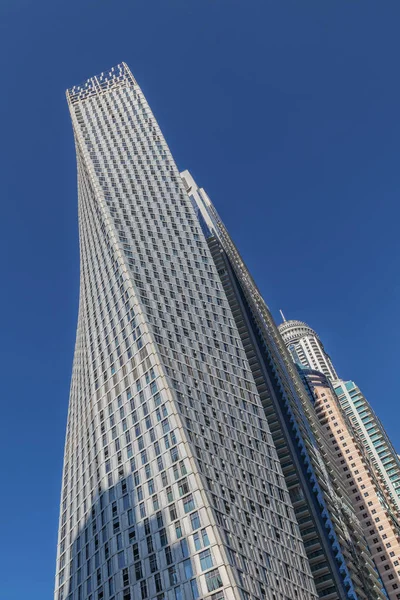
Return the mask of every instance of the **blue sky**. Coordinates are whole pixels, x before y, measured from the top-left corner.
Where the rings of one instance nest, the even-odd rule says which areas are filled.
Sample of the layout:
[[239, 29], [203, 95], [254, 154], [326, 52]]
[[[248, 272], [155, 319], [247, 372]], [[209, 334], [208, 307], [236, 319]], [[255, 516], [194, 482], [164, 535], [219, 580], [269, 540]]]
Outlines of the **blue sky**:
[[356, 380], [380, 415], [399, 450], [399, 282], [400, 80], [398, 76], [400, 2], [294, 0], [71, 0], [67, 1], [2, 0], [0, 7], [1, 139], [0, 150], [2, 206], [0, 225], [0, 255], [2, 278], [1, 315], [2, 410], [0, 424], [1, 477], [3, 492], [0, 499], [0, 600], [43, 600], [52, 596], [60, 483], [69, 386], [76, 324], [79, 280], [75, 156], [64, 90], [123, 60], [129, 64], [151, 105], [180, 168], [188, 168], [213, 199], [277, 319], [281, 307], [288, 318], [304, 319], [319, 332], [341, 376]]

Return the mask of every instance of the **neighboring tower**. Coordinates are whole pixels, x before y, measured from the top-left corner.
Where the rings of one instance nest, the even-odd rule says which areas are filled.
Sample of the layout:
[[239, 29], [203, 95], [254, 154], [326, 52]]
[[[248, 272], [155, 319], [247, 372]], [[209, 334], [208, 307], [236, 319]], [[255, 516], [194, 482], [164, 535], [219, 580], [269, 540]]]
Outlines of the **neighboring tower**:
[[264, 408], [299, 524], [319, 596], [327, 600], [351, 598], [371, 600], [384, 597], [373, 562], [351, 503], [346, 487], [342, 483], [331, 446], [322, 442], [323, 434], [310, 399], [267, 307], [227, 231], [204, 189], [198, 187], [188, 171], [184, 171], [181, 175], [212, 254], [224, 290], [228, 299]]
[[347, 488], [357, 515], [360, 521], [372, 555], [388, 594], [390, 600], [400, 599], [400, 529], [398, 520], [400, 516], [396, 507], [383, 480], [378, 478], [373, 465], [365, 449], [359, 441], [342, 410], [330, 383], [324, 375], [317, 371], [303, 370], [302, 375], [311, 393], [310, 395], [314, 402], [316, 413], [320, 421], [326, 445], [332, 446], [337, 467]]
[[67, 91], [77, 153], [81, 268], [79, 313], [66, 436], [57, 561], [55, 600], [196, 600], [311, 599], [317, 596], [289, 494], [241, 338], [209, 249], [176, 166], [157, 123], [140, 88], [124, 63]]
[[342, 408], [348, 417], [359, 438], [365, 447], [372, 462], [387, 486], [400, 513], [400, 460], [382, 424], [377, 416], [357, 385], [352, 381], [346, 381], [338, 380], [333, 383], [334, 390]]
[[300, 321], [286, 321], [281, 311], [283, 322], [278, 328], [285, 344], [291, 355], [294, 362], [301, 367], [318, 371], [324, 374], [331, 382], [344, 412], [346, 413], [351, 422], [355, 432], [367, 450], [372, 462], [385, 483], [399, 512], [400, 510], [400, 459], [379, 419], [357, 385], [352, 381], [346, 381], [340, 380], [327, 353], [317, 334], [307, 325]]
[[332, 380], [339, 379], [333, 366], [332, 362], [316, 332], [303, 322], [295, 320], [286, 321], [281, 311], [284, 322], [277, 327], [295, 363], [299, 364], [303, 367], [320, 371], [325, 375]]

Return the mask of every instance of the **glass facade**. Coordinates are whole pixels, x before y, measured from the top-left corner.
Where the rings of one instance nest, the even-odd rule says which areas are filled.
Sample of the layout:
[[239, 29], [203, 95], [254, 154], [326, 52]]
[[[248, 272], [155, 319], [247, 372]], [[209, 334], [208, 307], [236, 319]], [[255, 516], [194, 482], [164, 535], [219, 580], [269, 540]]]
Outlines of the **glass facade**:
[[331, 600], [342, 598], [365, 599], [384, 598], [384, 592], [350, 499], [335, 463], [334, 449], [323, 442], [323, 431], [315, 413], [312, 396], [308, 394], [267, 307], [216, 210], [203, 188], [198, 187], [188, 171], [181, 173], [188, 193], [198, 205], [198, 211], [209, 229], [208, 244], [237, 325], [270, 428], [295, 511], [319, 597]]
[[326, 446], [332, 446], [337, 468], [345, 485], [368, 544], [373, 559], [382, 582], [382, 586], [390, 600], [398, 600], [400, 596], [400, 528], [396, 508], [391, 499], [387, 487], [376, 472], [365, 447], [361, 443], [347, 416], [342, 411], [332, 385], [322, 372], [301, 368], [301, 375], [307, 387], [320, 423]]
[[375, 467], [388, 488], [400, 515], [400, 460], [382, 424], [358, 386], [352, 381], [345, 382], [340, 380], [333, 384], [336, 395], [344, 412], [345, 412]]
[[311, 599], [316, 597], [314, 583], [286, 483], [243, 344], [204, 234], [206, 221], [201, 227], [168, 147], [143, 94], [125, 63], [67, 91], [77, 153], [80, 250], [81, 254], [80, 299], [65, 448], [58, 545], [55, 600], [227, 599]]

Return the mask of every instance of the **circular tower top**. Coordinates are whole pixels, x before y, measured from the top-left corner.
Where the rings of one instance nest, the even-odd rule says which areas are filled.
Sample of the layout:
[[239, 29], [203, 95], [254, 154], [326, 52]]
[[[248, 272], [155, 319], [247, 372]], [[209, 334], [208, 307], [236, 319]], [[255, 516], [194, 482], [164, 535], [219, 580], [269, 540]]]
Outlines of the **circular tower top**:
[[278, 326], [279, 331], [285, 343], [295, 342], [306, 336], [311, 336], [315, 337], [319, 340], [317, 333], [305, 323], [301, 321], [295, 320], [289, 320], [284, 322]]

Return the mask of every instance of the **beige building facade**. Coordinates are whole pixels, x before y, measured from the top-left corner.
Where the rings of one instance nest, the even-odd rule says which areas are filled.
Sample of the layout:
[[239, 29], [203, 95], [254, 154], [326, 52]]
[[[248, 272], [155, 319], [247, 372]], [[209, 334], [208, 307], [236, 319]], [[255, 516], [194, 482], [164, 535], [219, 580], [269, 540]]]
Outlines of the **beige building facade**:
[[335, 454], [337, 466], [347, 487], [357, 515], [361, 523], [370, 550], [390, 600], [400, 600], [400, 541], [399, 516], [392, 502], [384, 483], [379, 477], [361, 444], [357, 440], [356, 435], [347, 421], [341, 410], [337, 399], [327, 380], [319, 373], [314, 372], [306, 375], [307, 381], [314, 395], [316, 413], [322, 426], [326, 443], [332, 446]]

